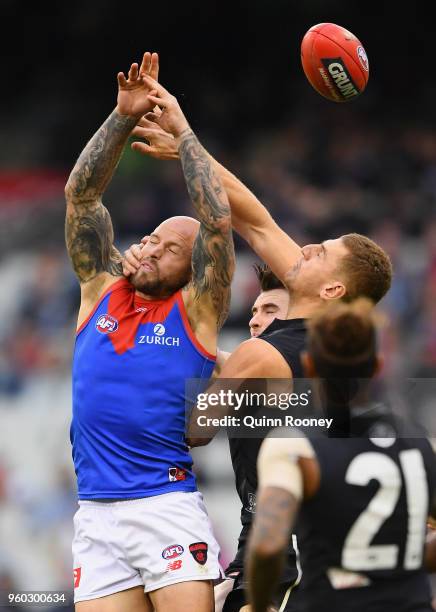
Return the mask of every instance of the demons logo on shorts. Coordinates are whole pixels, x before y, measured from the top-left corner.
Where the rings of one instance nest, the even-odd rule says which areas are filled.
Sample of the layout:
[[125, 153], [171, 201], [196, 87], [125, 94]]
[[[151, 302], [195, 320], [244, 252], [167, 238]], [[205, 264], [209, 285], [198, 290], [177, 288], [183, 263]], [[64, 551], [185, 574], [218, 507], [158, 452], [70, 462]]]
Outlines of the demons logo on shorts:
[[107, 334], [115, 332], [118, 328], [118, 322], [115, 318], [108, 314], [103, 314], [98, 317], [95, 327], [98, 331], [103, 334]]
[[189, 545], [189, 550], [196, 562], [204, 566], [207, 560], [208, 544], [204, 542], [197, 542]]
[[162, 551], [162, 556], [165, 560], [169, 560], [174, 559], [182, 555], [184, 551], [183, 545], [175, 544], [167, 547]]
[[81, 575], [81, 567], [77, 567], [79, 568], [74, 568], [73, 572], [74, 588], [78, 588], [80, 583]]
[[171, 482], [182, 481], [186, 480], [186, 470], [180, 468], [174, 467], [171, 468], [169, 468], [168, 474], [170, 483]]

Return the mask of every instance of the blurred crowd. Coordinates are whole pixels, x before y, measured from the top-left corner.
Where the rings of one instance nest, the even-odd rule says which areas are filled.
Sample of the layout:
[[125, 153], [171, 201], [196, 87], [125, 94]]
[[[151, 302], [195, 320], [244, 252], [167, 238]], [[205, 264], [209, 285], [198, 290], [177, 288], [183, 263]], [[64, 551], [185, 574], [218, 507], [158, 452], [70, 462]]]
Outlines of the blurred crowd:
[[[387, 250], [393, 260], [395, 275], [392, 289], [379, 308], [385, 315], [380, 338], [385, 359], [385, 374], [432, 378], [436, 371], [436, 130], [405, 123], [395, 129], [389, 125], [356, 124], [349, 109], [342, 108], [340, 114], [329, 106], [320, 116], [307, 116], [303, 109], [281, 125], [264, 132], [257, 130], [239, 145], [228, 149], [205, 130], [198, 133], [211, 152], [253, 190], [281, 226], [302, 245], [354, 231], [368, 234]], [[0, 281], [1, 285], [0, 310], [0, 584], [20, 584], [18, 541], [25, 551], [30, 542], [36, 542], [48, 560], [43, 567], [55, 566], [58, 585], [69, 585], [69, 524], [74, 508], [74, 478], [69, 460], [68, 423], [70, 410], [69, 375], [79, 297], [79, 287], [70, 267], [63, 244], [63, 187], [67, 173], [47, 169], [30, 173], [26, 171], [0, 171]], [[118, 248], [122, 250], [155, 227], [162, 219], [175, 214], [192, 214], [179, 163], [151, 160], [127, 149], [104, 201], [113, 217]], [[234, 281], [231, 313], [223, 331], [223, 348], [231, 348], [246, 335], [250, 309], [258, 289], [252, 265], [258, 260], [237, 237], [238, 265]], [[30, 433], [23, 441], [16, 437], [17, 425]], [[32, 568], [27, 569], [26, 584], [29, 589]], [[22, 533], [8, 540], [5, 533]], [[42, 579], [37, 571], [34, 580]]]

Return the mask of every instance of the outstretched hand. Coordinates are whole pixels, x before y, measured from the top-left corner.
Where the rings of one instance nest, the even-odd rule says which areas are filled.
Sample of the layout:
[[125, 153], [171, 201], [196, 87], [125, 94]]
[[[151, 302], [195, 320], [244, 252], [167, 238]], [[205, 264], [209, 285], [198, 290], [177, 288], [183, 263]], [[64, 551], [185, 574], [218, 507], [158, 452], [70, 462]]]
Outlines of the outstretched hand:
[[159, 58], [157, 53], [145, 52], [140, 68], [136, 62], [131, 65], [127, 78], [122, 71], [117, 74], [118, 86], [117, 110], [120, 115], [125, 115], [137, 118], [152, 110], [154, 105], [147, 96], [151, 93], [158, 93], [150, 88], [150, 83], [145, 80], [150, 77], [153, 82], [157, 83], [159, 68]]
[[155, 121], [162, 129], [171, 134], [176, 138], [182, 134], [185, 130], [189, 129], [189, 124], [180, 107], [177, 98], [169, 93], [166, 89], [150, 76], [146, 75], [144, 79], [150, 90], [150, 92], [147, 97], [153, 107], [157, 106], [161, 109], [161, 114], [155, 113]]
[[173, 135], [167, 132], [158, 125], [157, 120], [161, 113], [160, 109], [156, 106], [154, 111], [141, 118], [137, 125], [132, 132], [132, 136], [140, 138], [147, 142], [135, 141], [130, 145], [132, 149], [144, 155], [148, 155], [155, 158], [166, 160], [179, 158], [176, 141]]

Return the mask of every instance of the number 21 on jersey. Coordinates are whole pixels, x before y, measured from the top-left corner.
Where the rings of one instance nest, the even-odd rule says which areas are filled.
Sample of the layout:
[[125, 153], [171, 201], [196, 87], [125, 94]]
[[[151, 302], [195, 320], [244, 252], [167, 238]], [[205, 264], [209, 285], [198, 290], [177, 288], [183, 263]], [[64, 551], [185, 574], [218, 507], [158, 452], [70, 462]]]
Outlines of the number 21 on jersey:
[[405, 552], [403, 565], [405, 570], [413, 570], [421, 567], [428, 508], [428, 491], [426, 473], [422, 455], [418, 448], [400, 451], [399, 456], [400, 467], [388, 456], [379, 452], [365, 452], [355, 457], [351, 462], [344, 477], [348, 484], [365, 486], [373, 479], [377, 480], [380, 486], [368, 505], [355, 521], [345, 540], [342, 555], [342, 567], [353, 571], [394, 569], [398, 564], [399, 547], [397, 544], [371, 545], [371, 542], [386, 520], [394, 514], [401, 492], [403, 473], [407, 504], [407, 531]]

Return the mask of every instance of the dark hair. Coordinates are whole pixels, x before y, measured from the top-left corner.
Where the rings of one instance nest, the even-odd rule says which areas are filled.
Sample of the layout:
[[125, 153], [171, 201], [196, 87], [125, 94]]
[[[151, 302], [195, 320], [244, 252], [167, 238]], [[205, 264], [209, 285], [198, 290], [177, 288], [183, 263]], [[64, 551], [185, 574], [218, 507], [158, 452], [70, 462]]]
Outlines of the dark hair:
[[266, 264], [261, 265], [255, 264], [254, 268], [262, 291], [267, 291], [275, 289], [286, 289], [285, 285], [278, 278], [271, 270]]
[[356, 378], [369, 378], [374, 374], [376, 363], [376, 327], [373, 315], [373, 305], [369, 299], [361, 298], [351, 303], [336, 302], [308, 321], [308, 351], [313, 360], [317, 374], [321, 378], [333, 378], [337, 379]]
[[346, 277], [346, 294], [343, 299], [347, 301], [353, 300], [359, 297], [368, 297], [375, 303], [381, 300], [391, 286], [393, 272], [391, 260], [385, 251], [368, 237], [354, 233], [343, 235], [342, 240], [349, 252], [342, 260], [340, 266]]

